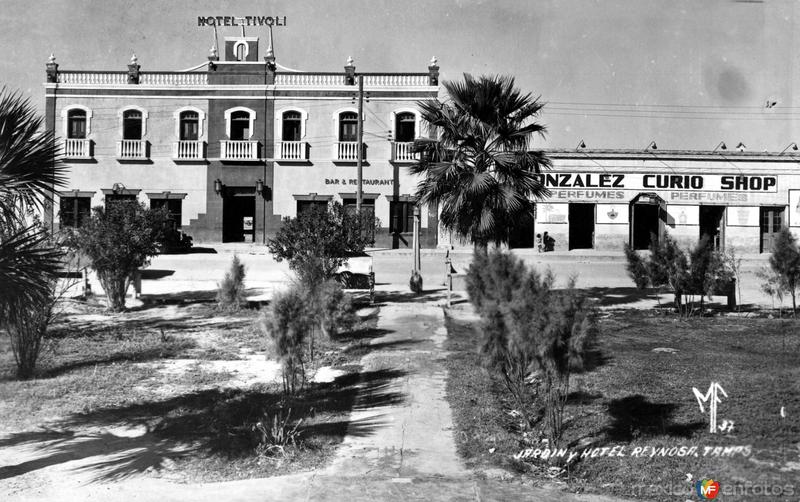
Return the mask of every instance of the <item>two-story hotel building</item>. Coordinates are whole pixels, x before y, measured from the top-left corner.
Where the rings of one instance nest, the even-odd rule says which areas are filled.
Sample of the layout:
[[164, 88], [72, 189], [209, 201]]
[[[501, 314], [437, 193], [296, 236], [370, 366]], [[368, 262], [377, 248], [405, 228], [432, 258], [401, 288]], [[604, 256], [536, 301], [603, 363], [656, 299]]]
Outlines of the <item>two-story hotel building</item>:
[[[47, 65], [46, 100], [46, 125], [62, 140], [65, 159], [70, 168], [68, 186], [60, 191], [53, 212], [53, 226], [80, 225], [92, 207], [123, 199], [136, 199], [152, 207], [167, 206], [180, 229], [198, 242], [263, 241], [278, 229], [282, 217], [294, 216], [305, 207], [335, 200], [354, 207], [357, 188], [357, 121], [363, 124], [363, 208], [379, 217], [383, 228], [376, 235], [376, 246], [403, 247], [410, 245], [416, 180], [403, 168], [414, 160], [410, 146], [423, 132], [417, 101], [437, 97], [439, 68], [434, 58], [423, 73], [358, 73], [351, 59], [340, 73], [278, 72], [271, 46], [260, 60], [257, 37], [226, 37], [222, 59], [213, 50], [203, 71], [168, 72], [143, 70], [134, 56], [125, 71], [61, 70], [53, 57]], [[437, 214], [422, 210], [422, 245], [436, 246]], [[358, 76], [363, 78], [363, 116], [358, 117]]]

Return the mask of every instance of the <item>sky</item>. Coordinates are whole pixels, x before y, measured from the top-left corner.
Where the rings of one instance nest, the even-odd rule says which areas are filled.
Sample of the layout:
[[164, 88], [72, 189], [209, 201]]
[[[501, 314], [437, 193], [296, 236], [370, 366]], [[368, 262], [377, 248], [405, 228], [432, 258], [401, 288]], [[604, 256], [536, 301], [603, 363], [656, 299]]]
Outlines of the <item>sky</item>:
[[[535, 145], [550, 148], [574, 148], [582, 139], [588, 148], [644, 149], [653, 140], [661, 150], [711, 150], [722, 140], [731, 148], [742, 142], [748, 150], [778, 152], [794, 141], [800, 144], [800, 94], [794, 91], [800, 80], [800, 1], [784, 0], [285, 0], [238, 1], [178, 0], [159, 2], [149, 0], [0, 0], [0, 84], [28, 95], [40, 111], [44, 109], [43, 86], [46, 60], [53, 52], [62, 70], [124, 70], [134, 51], [143, 70], [183, 70], [205, 62], [213, 40], [213, 28], [197, 26], [197, 16], [286, 16], [286, 26], [274, 28], [275, 52], [279, 65], [304, 71], [340, 71], [351, 55], [359, 72], [425, 72], [432, 56], [438, 59], [443, 80], [458, 80], [463, 73], [513, 75], [519, 88], [546, 102], [539, 120], [547, 126], [547, 135]], [[268, 30], [250, 28], [246, 35], [261, 37], [263, 56]], [[219, 37], [239, 34], [239, 28], [221, 28]]]

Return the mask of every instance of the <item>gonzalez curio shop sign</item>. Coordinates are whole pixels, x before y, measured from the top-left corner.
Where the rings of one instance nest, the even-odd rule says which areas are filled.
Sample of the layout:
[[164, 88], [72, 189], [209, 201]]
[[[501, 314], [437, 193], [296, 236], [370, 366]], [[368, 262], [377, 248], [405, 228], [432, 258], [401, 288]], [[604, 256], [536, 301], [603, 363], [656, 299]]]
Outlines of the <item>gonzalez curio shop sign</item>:
[[735, 174], [690, 175], [682, 174], [628, 173], [624, 174], [610, 173], [543, 173], [536, 176], [551, 192], [551, 199], [608, 199], [618, 201], [632, 198], [630, 191], [650, 191], [665, 192], [665, 200], [678, 203], [727, 202], [757, 202], [765, 199], [764, 195], [777, 193], [777, 177]]

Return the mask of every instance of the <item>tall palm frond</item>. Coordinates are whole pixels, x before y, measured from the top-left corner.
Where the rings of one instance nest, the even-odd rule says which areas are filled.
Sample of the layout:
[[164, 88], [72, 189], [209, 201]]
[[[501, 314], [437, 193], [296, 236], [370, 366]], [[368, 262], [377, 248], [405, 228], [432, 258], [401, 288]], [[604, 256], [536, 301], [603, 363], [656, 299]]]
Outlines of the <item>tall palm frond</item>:
[[47, 235], [31, 226], [14, 231], [2, 237], [0, 243], [0, 307], [11, 305], [18, 303], [33, 305], [37, 304], [38, 299], [48, 294], [50, 281], [55, 279], [59, 270], [62, 253], [56, 248], [51, 247]]
[[16, 93], [11, 93], [3, 89], [0, 93], [0, 320], [10, 315], [21, 305], [38, 305], [38, 301], [46, 297], [59, 266], [61, 252], [49, 243], [49, 237], [41, 228], [25, 221], [35, 209], [45, 209], [47, 201], [52, 201], [55, 188], [64, 185], [66, 181], [66, 168], [57, 157], [58, 152], [52, 132], [43, 132], [43, 122], [29, 102]]
[[24, 216], [30, 211], [43, 208], [46, 202], [52, 200], [54, 188], [66, 184], [66, 166], [58, 160], [58, 150], [52, 131], [43, 131], [43, 119], [36, 114], [30, 102], [16, 93], [10, 93], [4, 89], [0, 93], [0, 225], [8, 225], [12, 222], [21, 222]]
[[477, 78], [465, 73], [463, 81], [442, 83], [448, 95], [446, 101], [430, 100], [418, 103], [424, 119], [438, 135], [436, 139], [420, 139], [415, 142], [414, 150], [421, 153], [421, 160], [409, 170], [423, 177], [417, 188], [417, 195], [421, 203], [440, 207], [443, 227], [476, 244], [507, 242], [509, 229], [524, 217], [533, 217], [534, 201], [550, 194], [537, 175], [552, 165], [544, 152], [531, 150], [533, 135], [545, 135], [546, 127], [536, 122], [543, 105], [538, 99], [517, 89], [513, 76], [482, 76]]

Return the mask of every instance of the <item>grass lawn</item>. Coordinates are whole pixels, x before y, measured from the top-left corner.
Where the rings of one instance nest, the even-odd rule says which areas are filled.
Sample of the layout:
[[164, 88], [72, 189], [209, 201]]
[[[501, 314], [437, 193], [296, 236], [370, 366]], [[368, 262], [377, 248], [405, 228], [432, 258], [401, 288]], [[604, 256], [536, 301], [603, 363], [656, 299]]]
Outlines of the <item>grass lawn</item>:
[[[21, 382], [14, 378], [15, 365], [6, 333], [0, 333], [0, 448], [42, 446], [45, 459], [36, 468], [58, 464], [65, 458], [83, 460], [102, 454], [111, 460], [94, 466], [97, 478], [114, 479], [144, 472], [182, 481], [213, 481], [273, 475], [314, 468], [325, 462], [346, 433], [351, 405], [360, 393], [385, 383], [386, 375], [347, 373], [328, 383], [310, 383], [304, 392], [292, 399], [284, 400], [278, 380], [241, 383], [248, 376], [258, 378], [259, 368], [277, 368], [268, 361], [266, 337], [256, 329], [258, 310], [245, 310], [235, 314], [219, 313], [212, 304], [191, 303], [176, 305], [147, 306], [119, 314], [105, 314], [101, 309], [75, 303], [45, 341], [36, 379]], [[314, 363], [357, 371], [359, 358], [348, 351], [376, 327], [377, 313], [364, 318], [352, 332], [319, 344], [320, 358]], [[285, 455], [258, 455], [257, 448], [264, 438], [256, 424], [263, 423], [268, 431], [276, 414], [292, 426], [302, 419], [296, 446], [285, 449]], [[31, 471], [24, 464], [0, 466], [0, 479], [13, 478]]]
[[[604, 493], [651, 500], [686, 500], [691, 480], [710, 478], [719, 481], [722, 490], [747, 483], [782, 487], [794, 483], [795, 497], [800, 493], [800, 367], [800, 321], [747, 317], [707, 317], [685, 321], [647, 311], [630, 310], [604, 311], [599, 321], [600, 333], [596, 366], [581, 374], [573, 374], [565, 416], [564, 445], [579, 456], [562, 471], [548, 468], [556, 464], [539, 459], [515, 460], [512, 456], [527, 448], [543, 448], [540, 430], [523, 435], [501, 382], [492, 378], [481, 366], [477, 351], [480, 335], [475, 321], [456, 309], [448, 319], [448, 398], [453, 408], [459, 452], [473, 468], [502, 467], [539, 481], [565, 483], [571, 491]], [[691, 388], [696, 387], [705, 394], [712, 380], [720, 383], [728, 395], [719, 405], [718, 422], [733, 421], [733, 431], [710, 435], [708, 414], [702, 414]], [[643, 448], [679, 447], [698, 447], [697, 455], [652, 456]], [[584, 449], [608, 447], [604, 456], [579, 458]], [[751, 455], [726, 453], [717, 447], [748, 446]], [[755, 495], [740, 495], [723, 499], [754, 500]], [[621, 453], [625, 456], [608, 456], [615, 445]], [[671, 348], [677, 352], [652, 351], [656, 348]], [[672, 495], [657, 490], [670, 488]], [[783, 405], [787, 417], [779, 415]]]

